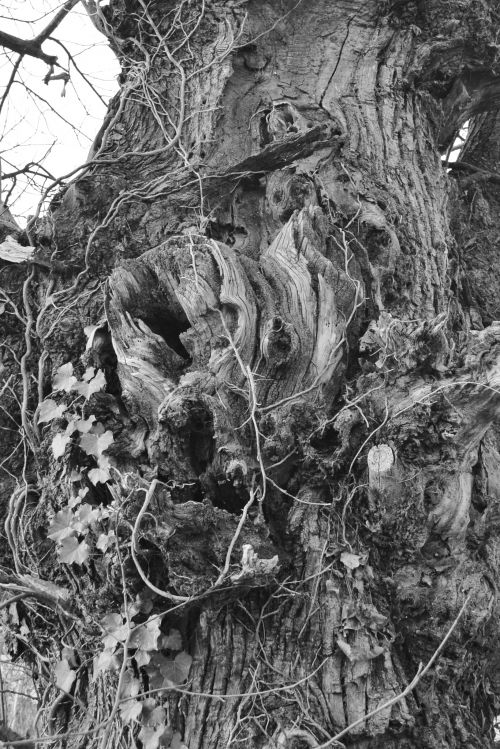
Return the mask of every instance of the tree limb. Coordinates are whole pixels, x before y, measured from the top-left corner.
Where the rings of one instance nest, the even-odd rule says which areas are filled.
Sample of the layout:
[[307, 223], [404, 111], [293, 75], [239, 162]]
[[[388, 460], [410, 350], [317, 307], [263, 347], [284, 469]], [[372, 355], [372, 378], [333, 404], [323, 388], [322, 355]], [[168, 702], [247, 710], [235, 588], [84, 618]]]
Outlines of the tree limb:
[[2, 31], [0, 31], [0, 45], [9, 49], [21, 55], [27, 55], [41, 60], [45, 62], [49, 65], [53, 65], [57, 63], [57, 56], [46, 54], [41, 48], [41, 43], [36, 40], [36, 38], [32, 40], [24, 40]]
[[17, 53], [22, 56], [27, 55], [41, 60], [51, 66], [57, 65], [57, 56], [45, 53], [42, 49], [42, 45], [59, 25], [66, 16], [80, 0], [67, 0], [61, 8], [47, 25], [37, 36], [30, 40], [22, 39], [3, 31], [0, 31], [0, 45]]
[[58, 12], [54, 16], [52, 20], [48, 24], [35, 38], [34, 40], [40, 45], [50, 37], [53, 32], [60, 24], [69, 12], [78, 4], [79, 0], [67, 0]]

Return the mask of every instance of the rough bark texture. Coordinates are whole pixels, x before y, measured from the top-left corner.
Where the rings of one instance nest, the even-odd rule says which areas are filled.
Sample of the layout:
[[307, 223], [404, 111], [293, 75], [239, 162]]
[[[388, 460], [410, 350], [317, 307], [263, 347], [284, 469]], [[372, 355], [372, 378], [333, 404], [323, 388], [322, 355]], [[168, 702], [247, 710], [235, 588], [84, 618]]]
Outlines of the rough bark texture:
[[[23, 471], [20, 449], [11, 457], [3, 488], [11, 497], [7, 523], [9, 540], [17, 540], [17, 575], [35, 572], [75, 591], [70, 609], [57, 595], [53, 617], [86, 617], [72, 629], [73, 648], [91, 640], [93, 622], [120, 600], [119, 570], [97, 563], [55, 571], [52, 543], [43, 535], [49, 513], [67, 501], [59, 464], [50, 457], [47, 430], [32, 430], [28, 418], [50, 389], [50, 376], [64, 362], [94, 364], [106, 372], [107, 388], [88, 407], [116, 437], [109, 453], [115, 480], [90, 488], [90, 504], [126, 496], [123, 515], [133, 525], [151, 479], [160, 480], [141, 526], [136, 549], [141, 568], [164, 595], [154, 600], [157, 613], [175, 606], [162, 625], [179, 627], [193, 662], [184, 692], [166, 695], [171, 723], [189, 749], [316, 747], [401, 692], [437, 648], [469, 594], [470, 600], [439, 660], [408, 697], [359, 724], [341, 738], [347, 748], [432, 749], [491, 746], [500, 685], [498, 647], [500, 555], [500, 397], [500, 298], [498, 289], [499, 119], [495, 104], [497, 81], [496, 2], [386, 2], [358, 0], [168, 2], [113, 0], [99, 19], [123, 65], [122, 87], [89, 157], [95, 161], [52, 201], [48, 217], [33, 227], [37, 250], [24, 293], [33, 354], [23, 360], [29, 390], [22, 425], [34, 452], [23, 468], [30, 486], [15, 490], [14, 477]], [[13, 355], [24, 335], [24, 322], [11, 314], [3, 358], [6, 404], [0, 419], [9, 430], [22, 419], [15, 401], [22, 385]], [[81, 676], [74, 694], [89, 702], [84, 731], [105, 719], [104, 698]], [[448, 173], [440, 158], [466, 118], [474, 120], [460, 164]], [[23, 270], [5, 261], [2, 282], [13, 298], [22, 298]], [[131, 591], [142, 582], [133, 564], [125, 567]], [[6, 431], [4, 455], [16, 446], [16, 434]], [[93, 326], [87, 350], [84, 326]], [[119, 742], [119, 725], [109, 738]], [[38, 394], [30, 380], [38, 373]]]

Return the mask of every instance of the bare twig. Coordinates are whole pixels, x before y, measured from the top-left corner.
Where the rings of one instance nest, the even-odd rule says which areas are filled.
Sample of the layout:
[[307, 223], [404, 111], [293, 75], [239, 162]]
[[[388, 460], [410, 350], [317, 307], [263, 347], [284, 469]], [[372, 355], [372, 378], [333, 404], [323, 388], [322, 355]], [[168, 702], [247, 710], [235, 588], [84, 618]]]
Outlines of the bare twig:
[[0, 101], [0, 114], [9, 94], [11, 88], [14, 82], [17, 72], [22, 61], [24, 55], [20, 54], [17, 58], [14, 64], [12, 69], [11, 74], [2, 94], [2, 97]]

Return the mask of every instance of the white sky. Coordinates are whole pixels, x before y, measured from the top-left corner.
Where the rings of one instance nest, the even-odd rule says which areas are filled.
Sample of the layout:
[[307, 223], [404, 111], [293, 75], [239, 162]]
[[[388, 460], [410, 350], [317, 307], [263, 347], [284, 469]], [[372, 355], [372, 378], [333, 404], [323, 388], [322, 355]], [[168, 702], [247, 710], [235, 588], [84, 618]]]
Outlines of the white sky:
[[[70, 62], [71, 79], [62, 98], [63, 81], [54, 81], [45, 86], [43, 80], [49, 69], [43, 61], [25, 56], [0, 116], [0, 155], [2, 171], [4, 175], [32, 161], [40, 161], [55, 178], [62, 176], [85, 161], [90, 147], [104, 117], [106, 107]], [[65, 45], [78, 66], [106, 103], [118, 89], [117, 77], [119, 66], [104, 37], [95, 28], [82, 5], [78, 3], [52, 35]], [[62, 4], [62, 0], [0, 0], [0, 30], [30, 40], [44, 28]], [[40, 196], [42, 183], [38, 179], [38, 185], [27, 185], [26, 178], [20, 177], [17, 185], [8, 200], [8, 205], [20, 224], [24, 226], [28, 215], [34, 213]], [[17, 54], [0, 48], [0, 100], [10, 77]], [[57, 55], [59, 64], [68, 70], [68, 57], [62, 48], [49, 40], [43, 44], [43, 52]], [[1, 191], [4, 200], [12, 184], [10, 180], [2, 180]]]

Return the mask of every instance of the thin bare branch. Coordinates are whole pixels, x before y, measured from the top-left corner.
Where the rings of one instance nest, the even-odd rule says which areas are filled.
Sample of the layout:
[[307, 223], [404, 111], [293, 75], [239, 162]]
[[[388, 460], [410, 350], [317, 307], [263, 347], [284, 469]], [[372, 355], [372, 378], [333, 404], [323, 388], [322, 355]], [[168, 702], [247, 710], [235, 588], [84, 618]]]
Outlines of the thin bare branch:
[[9, 94], [11, 88], [14, 82], [17, 72], [22, 61], [24, 55], [20, 54], [17, 59], [13, 66], [9, 80], [5, 88], [0, 101], [0, 114]]
[[45, 41], [47, 40], [72, 9], [78, 4], [79, 0], [67, 0], [59, 11], [54, 16], [44, 29], [35, 37], [34, 41], [41, 45]]

